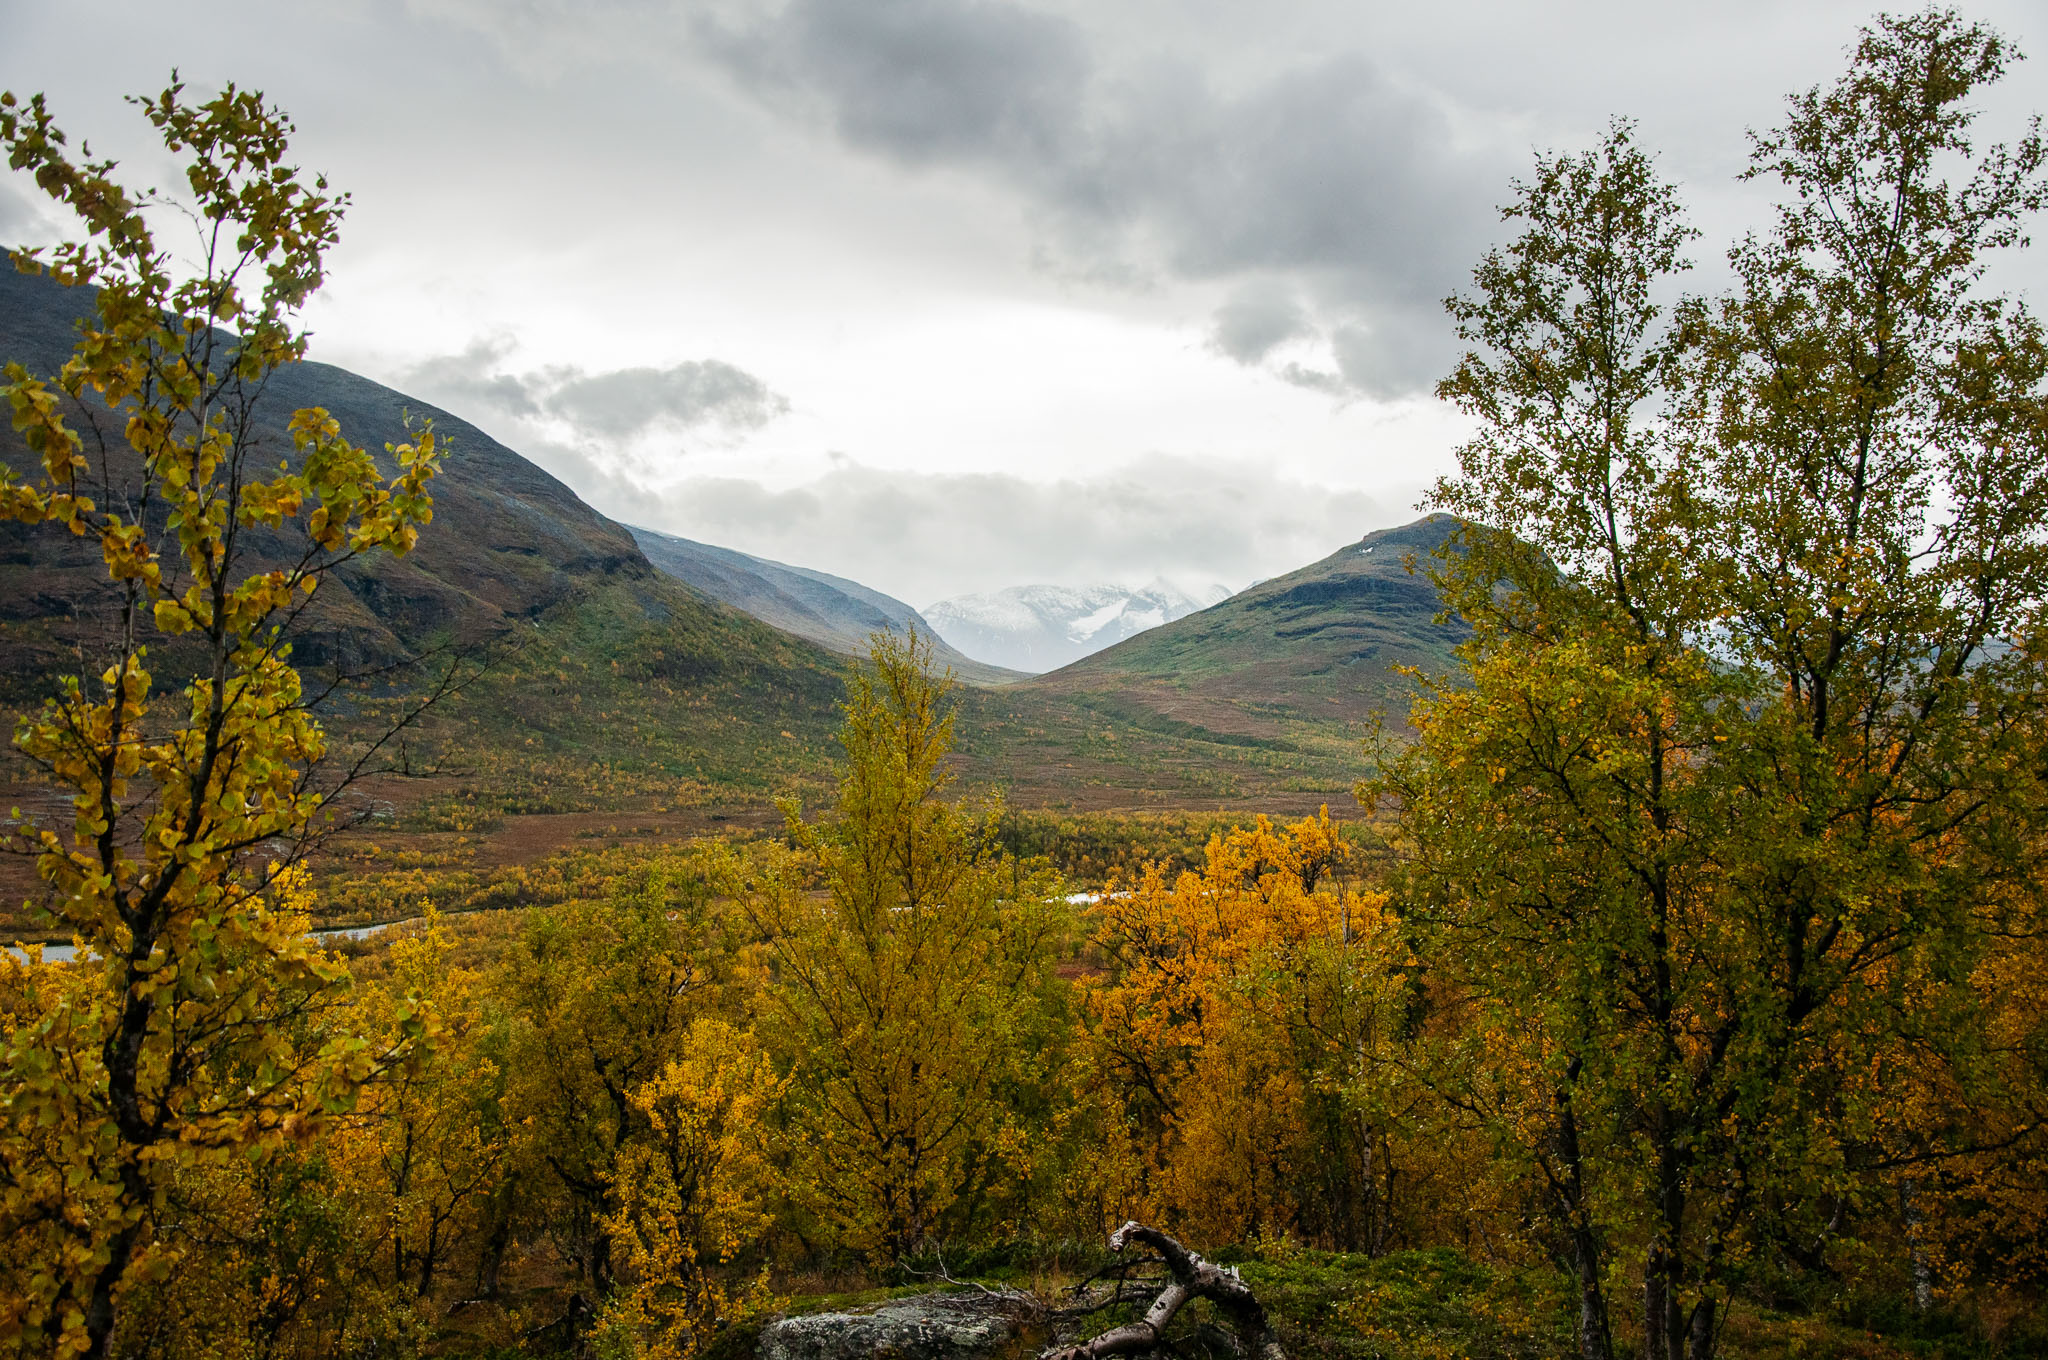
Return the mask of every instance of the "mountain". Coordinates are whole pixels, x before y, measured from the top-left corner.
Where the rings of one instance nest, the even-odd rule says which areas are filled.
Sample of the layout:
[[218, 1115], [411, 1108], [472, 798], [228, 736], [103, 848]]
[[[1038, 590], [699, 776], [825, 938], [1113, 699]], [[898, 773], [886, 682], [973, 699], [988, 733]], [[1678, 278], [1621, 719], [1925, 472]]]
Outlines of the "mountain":
[[1276, 737], [1286, 729], [1360, 723], [1382, 712], [1397, 725], [1405, 714], [1412, 683], [1395, 669], [1406, 665], [1441, 673], [1455, 666], [1454, 648], [1467, 635], [1461, 624], [1436, 622], [1440, 606], [1434, 586], [1404, 564], [1411, 558], [1426, 559], [1453, 527], [1446, 516], [1430, 516], [1407, 525], [1375, 532], [1314, 564], [1258, 584], [1207, 609], [1152, 629], [1025, 684], [1031, 692], [1086, 700], [1105, 713], [1122, 713], [1130, 721], [1168, 721], [1252, 737]]
[[[563, 483], [460, 419], [342, 369], [306, 361], [273, 373], [255, 410], [259, 442], [281, 458], [292, 456], [285, 426], [295, 408], [321, 405], [338, 419], [346, 436], [374, 450], [405, 438], [405, 417], [431, 418], [451, 451], [433, 487], [436, 520], [407, 558], [371, 557], [343, 568], [332, 586], [317, 593], [294, 646], [300, 663], [364, 666], [386, 664], [429, 642], [489, 633], [533, 617], [597, 582], [650, 579], [654, 573], [628, 533], [587, 506]], [[11, 652], [69, 640], [89, 629], [97, 600], [105, 596], [105, 570], [97, 545], [9, 523], [0, 527], [0, 623], [6, 624]], [[0, 355], [52, 377], [70, 355], [77, 321], [94, 310], [93, 291], [61, 287], [50, 278], [0, 267]], [[116, 479], [132, 479], [139, 471], [115, 428], [108, 442]], [[0, 428], [0, 457], [19, 469], [33, 466], [17, 433]], [[65, 401], [75, 427], [109, 423], [103, 407]], [[275, 538], [256, 547], [258, 558], [279, 556], [288, 546]]]
[[[678, 836], [746, 817], [770, 818], [769, 795], [792, 790], [812, 800], [830, 792], [847, 661], [838, 653], [870, 607], [885, 620], [908, 620], [903, 604], [840, 579], [674, 540], [659, 570], [633, 532], [590, 509], [566, 485], [458, 417], [334, 366], [303, 362], [275, 373], [254, 416], [260, 438], [288, 458], [283, 426], [296, 407], [325, 406], [351, 438], [374, 449], [403, 438], [405, 414], [431, 419], [449, 442], [432, 521], [406, 559], [369, 558], [328, 579], [295, 637], [294, 661], [313, 670], [377, 666], [446, 644], [483, 641], [490, 666], [407, 739], [408, 776], [372, 791], [395, 807], [386, 840], [456, 863], [524, 863], [581, 835], [640, 834]], [[1383, 534], [1330, 560], [1133, 637], [1046, 677], [958, 694], [959, 770], [968, 781], [1001, 784], [1018, 808], [1296, 808], [1340, 800], [1359, 771], [1355, 721], [1392, 693], [1388, 662], [1444, 660], [1451, 638], [1430, 628], [1428, 590], [1389, 562], [1399, 546]], [[95, 651], [109, 593], [96, 544], [0, 523], [0, 700], [16, 709]], [[0, 268], [0, 357], [49, 375], [62, 365], [93, 295]], [[1201, 603], [1156, 592], [1070, 593], [1045, 607], [1056, 632], [1105, 641]], [[379, 724], [409, 679], [333, 707], [328, 724], [342, 742]], [[839, 638], [832, 651], [757, 619], [725, 599], [798, 621]], [[176, 680], [177, 644], [157, 640], [150, 651], [160, 690]], [[0, 424], [0, 462], [31, 465], [19, 438]], [[9, 797], [34, 795], [12, 769], [0, 769]], [[80, 425], [109, 415], [88, 405], [67, 412]], [[258, 562], [290, 550], [281, 539], [254, 553]]]
[[[658, 570], [629, 531], [588, 507], [563, 483], [459, 417], [337, 367], [308, 361], [275, 372], [253, 417], [267, 452], [292, 457], [284, 426], [295, 408], [325, 406], [349, 437], [373, 449], [404, 438], [404, 417], [430, 418], [448, 442], [431, 522], [407, 558], [372, 557], [335, 573], [316, 593], [294, 636], [294, 662], [312, 671], [379, 667], [448, 644], [481, 643], [486, 668], [407, 739], [407, 776], [372, 790], [396, 819], [378, 839], [406, 835], [457, 864], [479, 854], [519, 863], [627, 814], [672, 835], [742, 817], [771, 817], [770, 795], [793, 791], [813, 800], [830, 793], [847, 660]], [[1264, 774], [1247, 783], [1229, 767], [1246, 749], [1173, 732], [1107, 745], [1092, 708], [1050, 693], [997, 703], [1008, 687], [963, 689], [958, 730], [969, 775], [1004, 785], [1025, 808], [1081, 799], [1091, 806], [1201, 806], [1271, 788]], [[98, 548], [56, 532], [0, 522], [0, 713], [35, 702], [102, 642], [111, 598]], [[51, 376], [66, 359], [94, 295], [0, 267], [0, 357]], [[325, 715], [340, 744], [374, 728], [445, 656], [334, 703]], [[746, 570], [802, 604], [801, 580], [888, 614], [902, 603], [795, 567], [787, 579], [751, 566]], [[176, 640], [153, 639], [151, 657], [159, 691], [175, 685], [180, 661]], [[19, 802], [42, 796], [26, 773], [0, 756], [0, 792]], [[0, 462], [21, 470], [35, 465], [19, 438], [0, 420]], [[110, 424], [104, 408], [64, 403], [76, 427]], [[116, 428], [110, 431], [114, 480], [134, 477]], [[259, 544], [251, 567], [284, 557], [290, 543]], [[0, 869], [0, 900], [20, 901], [16, 884]]]
[[995, 685], [1023, 678], [1022, 674], [974, 660], [946, 644], [930, 623], [908, 604], [850, 580], [651, 530], [627, 526], [640, 548], [655, 567], [709, 596], [776, 627], [844, 655], [865, 656], [871, 634], [884, 630], [900, 634], [913, 627], [936, 640], [935, 658], [966, 682]]
[[1139, 590], [1107, 585], [1074, 588], [1045, 585], [1018, 586], [991, 593], [959, 596], [933, 604], [924, 612], [941, 638], [969, 657], [1033, 674], [1054, 670], [1123, 640], [1188, 615], [1229, 597], [1230, 592], [1219, 584], [1192, 596], [1161, 579]]
[[[441, 648], [475, 644], [490, 668], [434, 717], [424, 738], [459, 759], [478, 801], [507, 811], [542, 811], [638, 795], [713, 801], [722, 789], [769, 792], [823, 768], [843, 686], [844, 660], [697, 593], [652, 567], [629, 531], [594, 511], [559, 480], [458, 417], [340, 368], [306, 361], [272, 373], [254, 410], [255, 434], [265, 455], [293, 457], [285, 425], [298, 407], [324, 406], [349, 438], [374, 450], [404, 438], [406, 417], [430, 419], [447, 442], [443, 471], [432, 484], [435, 516], [404, 559], [375, 554], [341, 568], [318, 589], [293, 635], [293, 661], [309, 669], [370, 669]], [[98, 649], [112, 597], [98, 545], [10, 522], [0, 525], [0, 685], [10, 706], [34, 698]], [[69, 357], [79, 319], [93, 313], [95, 294], [0, 266], [0, 357], [52, 376]], [[103, 405], [65, 400], [65, 412], [98, 460], [90, 426], [111, 423]], [[329, 714], [339, 731], [374, 721], [384, 702], [375, 692]], [[107, 442], [112, 480], [131, 484], [139, 470], [115, 426]], [[176, 640], [155, 639], [151, 651], [160, 689], [169, 687], [180, 661]], [[0, 461], [24, 470], [35, 465], [17, 433], [0, 423]], [[283, 559], [294, 544], [277, 535], [252, 541], [251, 570]]]

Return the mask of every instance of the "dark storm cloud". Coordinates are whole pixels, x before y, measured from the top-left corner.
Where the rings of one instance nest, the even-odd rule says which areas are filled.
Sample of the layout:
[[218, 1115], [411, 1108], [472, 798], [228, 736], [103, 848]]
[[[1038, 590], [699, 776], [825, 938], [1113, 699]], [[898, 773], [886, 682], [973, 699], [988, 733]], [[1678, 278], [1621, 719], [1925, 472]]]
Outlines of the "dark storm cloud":
[[813, 105], [850, 141], [916, 164], [972, 159], [996, 162], [1056, 161], [1075, 131], [1067, 124], [1076, 115], [1088, 74], [1086, 54], [1072, 25], [1009, 4], [954, 0], [881, 0], [855, 5], [829, 0], [795, 0], [776, 17], [748, 23], [704, 22], [706, 42], [736, 74], [763, 88]]
[[685, 361], [666, 368], [638, 367], [592, 373], [569, 365], [520, 374], [500, 371], [512, 345], [508, 339], [482, 339], [453, 355], [437, 356], [412, 367], [403, 377], [404, 385], [455, 409], [485, 411], [523, 421], [559, 420], [580, 435], [602, 441], [624, 441], [659, 427], [693, 430], [715, 428], [734, 434], [758, 429], [789, 410], [789, 402], [760, 379], [731, 364], [715, 359]]
[[678, 485], [653, 508], [647, 493], [634, 493], [632, 504], [600, 507], [680, 534], [780, 560], [841, 573], [920, 605], [951, 595], [1037, 581], [1073, 584], [1120, 580], [1134, 585], [1162, 574], [1191, 584], [1217, 582], [1234, 587], [1315, 561], [1368, 530], [1411, 518], [1413, 492], [1374, 496], [1278, 479], [1261, 469], [1179, 457], [1153, 456], [1091, 478], [1041, 482], [1003, 474], [950, 475], [879, 469], [845, 461], [811, 482], [776, 490], [743, 478], [699, 478]]
[[[861, 5], [795, 0], [774, 14], [704, 25], [704, 48], [747, 88], [775, 105], [819, 116], [845, 141], [905, 164], [992, 172], [1032, 202], [1055, 255], [1077, 271], [1100, 277], [1140, 277], [1148, 271], [1207, 281], [1282, 275], [1302, 289], [1310, 305], [1289, 337], [1318, 332], [1333, 347], [1334, 377], [1348, 389], [1384, 396], [1419, 390], [1444, 369], [1453, 344], [1438, 301], [1456, 287], [1492, 232], [1511, 166], [1498, 152], [1462, 148], [1440, 106], [1357, 55], [1334, 55], [1235, 91], [1222, 91], [1189, 66], [1167, 62], [1111, 73], [1093, 63], [1075, 24], [1002, 0], [885, 0]], [[1260, 348], [1275, 314], [1253, 317], [1238, 300], [1216, 317], [1214, 343], [1239, 362], [1258, 362], [1279, 340]]]

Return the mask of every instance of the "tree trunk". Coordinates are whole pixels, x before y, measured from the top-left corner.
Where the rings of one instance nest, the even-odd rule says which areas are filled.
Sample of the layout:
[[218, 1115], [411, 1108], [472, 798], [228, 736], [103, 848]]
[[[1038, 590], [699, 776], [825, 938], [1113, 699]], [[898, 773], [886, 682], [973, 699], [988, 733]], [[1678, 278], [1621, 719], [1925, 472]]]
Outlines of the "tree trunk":
[[1591, 1229], [1582, 1224], [1574, 1227], [1571, 1234], [1573, 1263], [1578, 1282], [1579, 1302], [1578, 1342], [1581, 1360], [1612, 1360], [1612, 1345], [1608, 1317], [1601, 1284], [1601, 1262], [1598, 1247]]
[[1712, 1360], [1717, 1336], [1717, 1299], [1711, 1295], [1703, 1296], [1694, 1308], [1689, 1331], [1688, 1360]]
[[1644, 1330], [1643, 1353], [1644, 1360], [1668, 1360], [1664, 1326], [1664, 1283], [1653, 1251], [1652, 1259], [1645, 1264], [1643, 1292], [1643, 1324]]
[[1645, 1360], [1685, 1360], [1691, 1319], [1684, 1312], [1681, 1295], [1683, 1263], [1680, 1251], [1683, 1235], [1686, 1198], [1683, 1176], [1684, 1155], [1672, 1131], [1673, 1119], [1669, 1109], [1658, 1108], [1651, 1123], [1658, 1148], [1654, 1232], [1645, 1263]]
[[1380, 1255], [1382, 1215], [1375, 1180], [1375, 1160], [1372, 1134], [1369, 1130], [1363, 1141], [1361, 1173], [1364, 1225], [1364, 1243], [1368, 1257], [1375, 1259]]
[[[1557, 1120], [1552, 1139], [1562, 1173], [1555, 1183], [1570, 1240], [1571, 1257], [1579, 1294], [1578, 1344], [1581, 1360], [1612, 1360], [1611, 1332], [1602, 1283], [1602, 1251], [1585, 1206], [1583, 1163], [1570, 1087], [1563, 1087], [1556, 1096]], [[1569, 1081], [1576, 1081], [1581, 1062], [1574, 1057], [1567, 1074]]]
[[[141, 1239], [144, 1224], [138, 1219], [121, 1230], [107, 1247], [107, 1258], [94, 1277], [83, 1311], [88, 1343], [85, 1360], [104, 1360], [109, 1354], [117, 1319], [113, 1293], [127, 1270]], [[132, 1203], [143, 1202], [148, 1189], [132, 1162], [122, 1169], [124, 1192]]]
[[1912, 1301], [1915, 1312], [1925, 1314], [1930, 1310], [1933, 1302], [1933, 1277], [1923, 1238], [1924, 1219], [1916, 1199], [1916, 1179], [1909, 1177], [1902, 1182], [1900, 1191], [1912, 1280]]
[[1672, 1272], [1670, 1255], [1661, 1243], [1654, 1243], [1650, 1249], [1644, 1270], [1644, 1360], [1681, 1360], [1672, 1344], [1675, 1328]]

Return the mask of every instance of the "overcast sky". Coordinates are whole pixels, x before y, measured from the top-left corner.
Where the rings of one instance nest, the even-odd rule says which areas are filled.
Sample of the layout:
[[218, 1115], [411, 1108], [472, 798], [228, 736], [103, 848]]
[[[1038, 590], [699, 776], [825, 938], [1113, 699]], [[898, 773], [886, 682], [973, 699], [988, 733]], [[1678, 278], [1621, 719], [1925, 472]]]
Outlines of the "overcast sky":
[[[282, 5], [1, 0], [0, 88], [47, 92], [63, 126], [148, 180], [170, 164], [120, 94], [160, 89], [173, 65], [199, 91], [231, 81], [263, 90], [298, 121], [297, 161], [355, 195], [327, 287], [309, 311], [315, 354], [453, 410], [544, 465], [611, 516], [854, 578], [914, 603], [1025, 582], [1244, 583], [1304, 564], [1371, 529], [1406, 520], [1460, 438], [1460, 421], [1427, 393], [1454, 355], [1440, 303], [1499, 232], [1495, 209], [1536, 150], [1583, 148], [1614, 114], [1637, 118], [1707, 232], [1701, 263], [1761, 214], [1752, 190], [1736, 185], [1748, 128], [1773, 124], [1785, 93], [1834, 78], [1868, 6], [1824, 1], [1689, 5], [1382, 0], [771, 0], [666, 4], [580, 0], [360, 0]], [[2048, 49], [1985, 102], [1984, 130], [2010, 136], [2048, 97]], [[61, 228], [22, 179], [0, 181], [0, 238], [40, 240]], [[2048, 44], [2041, 0], [1986, 0], [1963, 7], [2034, 50]], [[2032, 259], [2011, 275], [2040, 299], [2048, 274]]]

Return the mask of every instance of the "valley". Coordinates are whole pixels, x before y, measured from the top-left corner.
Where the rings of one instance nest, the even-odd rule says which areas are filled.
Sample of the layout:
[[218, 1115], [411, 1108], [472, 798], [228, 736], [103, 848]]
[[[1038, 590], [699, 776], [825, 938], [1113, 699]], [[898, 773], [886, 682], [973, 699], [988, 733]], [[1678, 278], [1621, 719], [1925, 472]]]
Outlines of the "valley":
[[1220, 584], [1189, 593], [1168, 582], [1159, 579], [1139, 589], [1107, 585], [1068, 587], [1045, 585], [1017, 586], [994, 592], [954, 597], [934, 603], [926, 612], [942, 639], [972, 655], [1034, 675], [1056, 670], [1139, 633], [1175, 621], [1228, 597], [1231, 592]]
[[[430, 420], [450, 451], [435, 490], [435, 521], [409, 558], [345, 569], [318, 592], [293, 630], [294, 660], [339, 684], [326, 711], [345, 746], [405, 717], [418, 694], [452, 680], [452, 691], [409, 724], [387, 770], [349, 795], [374, 814], [322, 859], [324, 878], [352, 885], [323, 897], [322, 919], [352, 923], [414, 913], [421, 874], [374, 869], [386, 852], [449, 878], [444, 910], [470, 904], [494, 877], [589, 843], [656, 846], [680, 835], [763, 831], [780, 823], [772, 800], [787, 793], [816, 804], [835, 787], [843, 678], [875, 629], [937, 631], [909, 606], [843, 578], [608, 521], [561, 483], [459, 417], [338, 369], [304, 362], [275, 374], [259, 408], [269, 445], [285, 452], [284, 417], [299, 405], [323, 405], [373, 449]], [[1430, 530], [1384, 532], [1297, 573], [1147, 629], [1073, 665], [1034, 677], [974, 660], [938, 641], [933, 662], [956, 677], [956, 768], [965, 789], [998, 791], [1019, 812], [1081, 815], [1253, 808], [1292, 815], [1349, 806], [1367, 727], [1382, 710], [1398, 725], [1406, 705], [1397, 665], [1447, 665], [1455, 635], [1434, 624], [1424, 584], [1408, 581], [1398, 557], [1434, 546]], [[107, 623], [113, 600], [95, 554], [0, 524], [0, 682], [15, 703], [30, 702]], [[38, 277], [0, 274], [0, 351], [53, 370], [90, 300]], [[0, 929], [37, 934], [18, 905], [33, 879], [19, 862], [0, 867]], [[18, 436], [0, 433], [0, 458], [21, 459]], [[1160, 615], [1195, 604], [1182, 597], [1142, 606]], [[78, 419], [105, 423], [105, 414], [73, 403]], [[1117, 617], [1150, 621], [1122, 599]]]

